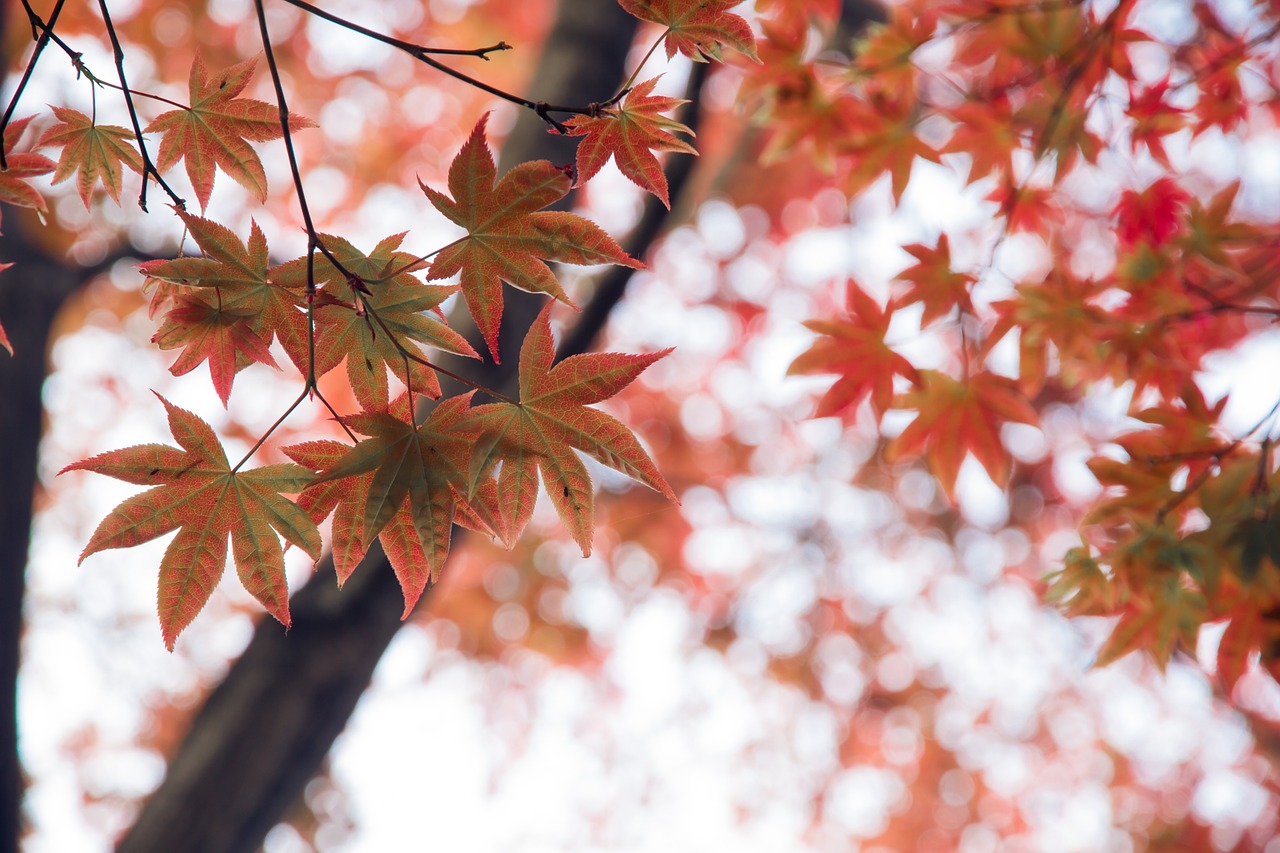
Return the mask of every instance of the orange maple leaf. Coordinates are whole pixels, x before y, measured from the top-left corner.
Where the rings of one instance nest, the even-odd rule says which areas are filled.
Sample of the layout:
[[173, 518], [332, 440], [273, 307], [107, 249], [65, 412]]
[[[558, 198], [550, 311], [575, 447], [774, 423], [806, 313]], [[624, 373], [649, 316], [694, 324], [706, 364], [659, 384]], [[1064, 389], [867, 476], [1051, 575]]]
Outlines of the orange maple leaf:
[[265, 235], [254, 221], [247, 245], [221, 224], [178, 210], [178, 214], [205, 256], [145, 262], [138, 267], [146, 276], [181, 286], [165, 321], [153, 339], [163, 350], [183, 346], [188, 348], [170, 370], [176, 375], [187, 373], [207, 357], [215, 387], [225, 406], [236, 373], [254, 361], [276, 366], [267, 348], [277, 337], [294, 365], [306, 375], [308, 356], [306, 316], [302, 309], [306, 282], [288, 279], [288, 265], [270, 267]]
[[526, 291], [546, 293], [576, 308], [544, 261], [549, 260], [582, 265], [610, 263], [642, 269], [644, 265], [627, 255], [607, 233], [585, 218], [566, 212], [540, 210], [564, 197], [573, 184], [566, 171], [546, 161], [522, 162], [497, 181], [496, 167], [484, 137], [488, 114], [483, 115], [449, 168], [448, 184], [452, 199], [418, 181], [431, 203], [451, 221], [467, 230], [467, 236], [442, 249], [431, 264], [428, 279], [443, 279], [459, 273], [462, 293], [496, 363], [499, 359], [498, 334], [503, 308], [501, 280]]
[[638, 83], [628, 94], [620, 108], [605, 110], [598, 116], [575, 116], [566, 122], [572, 136], [585, 136], [577, 148], [577, 180], [578, 186], [593, 177], [612, 156], [623, 174], [640, 187], [656, 196], [670, 209], [667, 179], [653, 152], [657, 150], [697, 154], [694, 148], [672, 134], [678, 132], [693, 134], [684, 124], [661, 114], [688, 102], [682, 99], [651, 95], [659, 77]]
[[739, 0], [618, 0], [624, 9], [635, 17], [667, 27], [664, 46], [669, 60], [678, 51], [694, 61], [705, 61], [709, 58], [720, 60], [722, 45], [736, 50], [758, 62], [754, 36], [746, 20], [726, 10], [738, 5]]
[[[262, 142], [280, 138], [283, 134], [278, 107], [261, 101], [236, 97], [247, 87], [255, 71], [256, 58], [239, 63], [211, 77], [199, 53], [196, 53], [189, 77], [189, 108], [166, 111], [155, 118], [144, 131], [162, 133], [156, 165], [163, 172], [184, 159], [187, 173], [202, 209], [208, 206], [217, 167], [242, 185], [262, 203], [267, 199], [267, 180], [260, 160], [248, 141]], [[291, 113], [289, 119], [290, 130], [316, 126], [310, 119]]]
[[888, 447], [885, 457], [891, 461], [921, 453], [948, 495], [953, 497], [956, 479], [965, 456], [971, 452], [998, 485], [1008, 480], [1010, 459], [1000, 437], [1000, 428], [1004, 422], [1012, 421], [1035, 425], [1038, 419], [1035, 411], [1012, 379], [989, 372], [982, 372], [961, 381], [934, 370], [920, 371], [923, 387], [903, 395], [894, 405], [899, 408], [918, 410], [918, 415]]
[[477, 483], [500, 463], [498, 494], [503, 539], [511, 542], [531, 516], [536, 493], [538, 471], [556, 510], [585, 555], [590, 553], [593, 530], [593, 496], [591, 479], [575, 448], [676, 501], [674, 493], [629, 429], [613, 417], [588, 405], [608, 399], [633, 381], [644, 369], [669, 353], [670, 349], [644, 355], [594, 353], [572, 356], [553, 366], [554, 347], [550, 328], [548, 303], [526, 336], [520, 355], [519, 375], [520, 403], [490, 403], [472, 408], [469, 422], [483, 433], [473, 452], [469, 475], [471, 483]]
[[286, 627], [290, 624], [287, 589], [279, 534], [318, 561], [322, 546], [316, 526], [301, 508], [281, 494], [301, 492], [313, 474], [292, 462], [245, 471], [232, 470], [212, 428], [200, 418], [157, 395], [167, 410], [170, 429], [181, 449], [161, 444], [140, 445], [104, 453], [68, 466], [61, 471], [87, 470], [152, 488], [121, 503], [100, 523], [80, 556], [80, 561], [101, 550], [130, 547], [178, 530], [160, 562], [158, 609], [165, 645], [172, 650], [177, 637], [203, 607], [225, 570], [228, 536], [240, 580], [247, 590]]
[[77, 186], [79, 194], [88, 210], [93, 187], [100, 180], [111, 199], [118, 204], [120, 199], [122, 164], [140, 175], [143, 169], [142, 157], [133, 145], [134, 133], [127, 128], [110, 125], [98, 125], [88, 116], [76, 110], [56, 106], [52, 108], [60, 123], [47, 129], [37, 144], [41, 146], [61, 146], [62, 150], [53, 178], [53, 183], [58, 184], [78, 173]]
[[804, 326], [821, 335], [807, 351], [796, 358], [788, 370], [788, 374], [836, 374], [840, 377], [818, 402], [816, 417], [839, 415], [851, 418], [862, 400], [869, 397], [877, 422], [892, 403], [894, 376], [903, 376], [918, 386], [922, 384], [919, 373], [909, 361], [889, 347], [885, 340], [892, 312], [885, 311], [851, 279], [847, 283], [848, 319], [807, 321]]

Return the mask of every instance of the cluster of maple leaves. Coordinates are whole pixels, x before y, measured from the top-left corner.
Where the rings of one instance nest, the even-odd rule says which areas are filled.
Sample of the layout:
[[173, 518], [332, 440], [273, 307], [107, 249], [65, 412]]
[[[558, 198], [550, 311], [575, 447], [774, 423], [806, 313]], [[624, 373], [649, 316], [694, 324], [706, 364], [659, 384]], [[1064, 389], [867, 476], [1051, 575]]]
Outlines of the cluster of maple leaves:
[[[286, 627], [290, 622], [281, 539], [320, 559], [318, 523], [332, 515], [332, 548], [339, 582], [349, 577], [375, 539], [380, 542], [402, 586], [406, 616], [445, 563], [454, 523], [512, 544], [530, 521], [540, 482], [573, 538], [589, 554], [593, 530], [593, 486], [580, 452], [676, 500], [675, 495], [629, 428], [593, 405], [613, 396], [663, 355], [583, 354], [555, 363], [548, 302], [522, 344], [516, 397], [481, 387], [495, 402], [473, 404], [474, 391], [439, 400], [420, 418], [418, 402], [442, 396], [430, 351], [480, 358], [469, 342], [446, 324], [439, 305], [459, 290], [496, 363], [504, 283], [572, 305], [547, 262], [641, 266], [598, 226], [577, 214], [545, 210], [613, 158], [623, 173], [669, 207], [667, 183], [654, 151], [695, 153], [677, 134], [689, 129], [665, 114], [684, 102], [654, 93], [657, 77], [630, 84], [609, 104], [586, 106], [551, 128], [581, 138], [575, 170], [536, 160], [498, 176], [482, 115], [450, 166], [446, 192], [420, 185], [430, 204], [467, 234], [424, 258], [399, 250], [405, 233], [387, 237], [366, 253], [339, 236], [313, 232], [311, 254], [273, 266], [263, 230], [251, 222], [247, 243], [231, 229], [187, 211], [162, 176], [182, 162], [201, 209], [207, 208], [218, 171], [234, 179], [262, 203], [269, 193], [263, 166], [251, 143], [281, 139], [315, 124], [276, 105], [242, 96], [260, 62], [257, 57], [212, 73], [197, 53], [192, 62], [187, 105], [131, 91], [171, 105], [138, 132], [59, 106], [35, 148], [61, 148], [58, 163], [19, 146], [31, 116], [6, 126], [0, 200], [44, 210], [44, 199], [28, 180], [52, 171], [54, 184], [74, 178], [86, 208], [98, 185], [118, 204], [125, 170], [156, 180], [167, 193], [200, 255], [145, 262], [140, 269], [154, 288], [153, 310], [164, 317], [153, 343], [179, 353], [170, 370], [179, 376], [207, 363], [214, 389], [227, 406], [237, 373], [255, 363], [277, 367], [271, 346], [277, 343], [306, 381], [296, 405], [319, 392], [316, 381], [342, 364], [361, 412], [337, 417], [352, 443], [318, 439], [283, 449], [294, 462], [250, 468], [231, 463], [209, 424], [161, 397], [177, 447], [151, 443], [103, 453], [64, 469], [93, 471], [149, 488], [116, 507], [99, 525], [81, 555], [136, 545], [176, 531], [161, 562], [157, 610], [168, 648], [202, 608], [224, 572], [228, 547], [243, 586]], [[722, 45], [754, 58], [754, 38], [747, 22], [720, 0], [621, 0], [627, 12], [663, 28], [655, 43], [696, 60], [719, 59]], [[153, 160], [144, 134], [160, 134]], [[73, 61], [96, 86], [99, 82], [74, 54]]]
[[[1227, 435], [1216, 426], [1225, 401], [1207, 402], [1196, 379], [1209, 354], [1232, 346], [1256, 324], [1279, 316], [1273, 231], [1235, 215], [1238, 185], [1188, 184], [1168, 150], [1208, 134], [1241, 134], [1254, 113], [1277, 109], [1279, 12], [1273, 4], [1253, 3], [1243, 24], [1226, 24], [1206, 0], [1191, 2], [1195, 35], [1170, 45], [1135, 26], [1136, 0], [1098, 6], [1078, 0], [912, 0], [891, 6], [888, 23], [869, 29], [842, 63], [818, 48], [839, 17], [839, 0], [757, 0], [764, 37], [759, 43], [730, 0], [619, 0], [628, 12], [657, 26], [668, 58], [717, 59], [725, 47], [759, 63], [743, 71], [742, 95], [769, 128], [762, 163], [803, 152], [826, 183], [853, 197], [883, 177], [899, 200], [919, 160], [952, 165], [988, 191], [1003, 230], [989, 256], [1012, 233], [1034, 234], [1055, 263], [1008, 286], [1006, 299], [981, 299], [996, 265], [958, 266], [948, 234], [905, 248], [912, 258], [882, 305], [858, 280], [845, 282], [845, 311], [807, 324], [817, 337], [790, 371], [835, 376], [815, 414], [882, 421], [890, 410], [915, 413], [908, 426], [887, 441], [886, 458], [922, 457], [950, 497], [970, 455], [1001, 485], [1015, 468], [1001, 433], [1011, 423], [1035, 425], [1045, 404], [1080, 402], [1100, 384], [1129, 388], [1134, 426], [1089, 463], [1104, 490], [1047, 593], [1070, 613], [1119, 617], [1099, 662], [1143, 648], [1162, 666], [1177, 649], [1193, 650], [1202, 624], [1226, 620], [1217, 669], [1230, 688], [1255, 656], [1280, 676], [1280, 486], [1271, 457], [1274, 415], [1245, 435]], [[612, 160], [631, 181], [671, 206], [657, 152], [694, 154], [686, 127], [670, 116], [682, 101], [655, 93], [659, 78], [631, 79], [614, 100], [581, 108], [552, 128], [580, 138], [575, 171], [534, 161], [498, 177], [481, 117], [449, 168], [447, 192], [422, 184], [427, 201], [467, 235], [424, 259], [400, 250], [401, 233], [364, 252], [341, 237], [312, 232], [313, 253], [275, 266], [256, 223], [246, 242], [221, 224], [177, 210], [201, 255], [146, 263], [164, 319], [154, 341], [178, 352], [175, 374], [206, 364], [224, 405], [239, 371], [254, 363], [274, 365], [273, 342], [307, 379], [300, 403], [321, 376], [343, 364], [361, 412], [339, 418], [351, 441], [310, 441], [285, 450], [295, 463], [242, 470], [229, 462], [208, 425], [165, 401], [177, 447], [144, 444], [70, 465], [152, 487], [109, 514], [84, 551], [127, 546], [178, 530], [161, 564], [160, 615], [168, 645], [199, 611], [223, 571], [228, 540], [244, 586], [288, 625], [280, 538], [318, 557], [317, 523], [332, 514], [334, 558], [341, 581], [378, 538], [400, 579], [408, 611], [444, 563], [454, 522], [511, 543], [529, 520], [540, 483], [584, 554], [592, 541], [592, 488], [580, 452], [671, 497], [672, 491], [627, 427], [592, 406], [617, 392], [663, 354], [578, 356], [556, 363], [545, 309], [522, 345], [516, 397], [483, 388], [495, 402], [473, 403], [474, 392], [445, 399], [418, 420], [416, 402], [441, 393], [430, 351], [479, 355], [437, 315], [441, 302], [458, 289], [495, 361], [504, 283], [571, 304], [546, 262], [638, 265], [603, 231], [578, 215], [543, 210]], [[0, 200], [43, 208], [31, 177], [75, 178], [86, 204], [99, 183], [117, 201], [126, 168], [155, 180], [182, 161], [203, 210], [219, 170], [265, 200], [266, 177], [250, 143], [274, 140], [311, 123], [276, 106], [242, 97], [257, 60], [212, 73], [195, 57], [186, 104], [159, 114], [139, 133], [60, 107], [35, 147], [61, 147], [58, 163], [19, 147], [29, 118], [5, 126]], [[922, 370], [895, 348], [889, 329], [904, 318], [951, 351], [951, 362]], [[1096, 174], [1104, 151], [1142, 176], [1101, 207], [1077, 186]], [[998, 370], [992, 350], [1011, 336], [1019, 353], [1016, 373]], [[1110, 266], [1075, 262], [1109, 232]], [[142, 133], [161, 134], [154, 165]]]
[[[887, 459], [921, 455], [950, 496], [964, 458], [974, 457], [998, 485], [1010, 482], [1011, 457], [1000, 435], [1006, 423], [1034, 424], [1046, 404], [1081, 402], [1098, 386], [1123, 387], [1132, 395], [1131, 424], [1088, 464], [1103, 492], [1083, 521], [1081, 542], [1049, 579], [1047, 594], [1070, 614], [1120, 617], [1097, 658], [1100, 665], [1142, 648], [1162, 667], [1176, 650], [1194, 654], [1202, 624], [1227, 621], [1217, 658], [1217, 672], [1229, 691], [1255, 658], [1280, 678], [1280, 491], [1271, 449], [1277, 426], [1275, 411], [1246, 435], [1228, 435], [1217, 426], [1226, 399], [1209, 404], [1198, 385], [1208, 354], [1230, 348], [1260, 323], [1280, 317], [1274, 269], [1276, 231], [1236, 216], [1237, 182], [1207, 193], [1204, 180], [1189, 181], [1165, 149], [1171, 139], [1182, 147], [1206, 134], [1244, 134], [1251, 118], [1280, 108], [1276, 47], [1280, 21], [1275, 4], [1252, 4], [1243, 24], [1227, 25], [1207, 1], [1189, 4], [1196, 32], [1180, 44], [1166, 44], [1131, 23], [1141, 8], [1131, 0], [1096, 9], [1087, 3], [956, 2], [895, 5], [888, 23], [865, 39], [846, 68], [807, 60], [806, 13], [832, 14], [828, 3], [774, 4], [796, 14], [767, 27], [762, 69], [751, 82], [784, 127], [772, 150], [807, 146], [830, 170], [835, 184], [853, 194], [886, 172], [895, 198], [903, 194], [913, 164], [921, 159], [967, 168], [967, 182], [989, 186], [1004, 232], [1036, 235], [1053, 264], [1011, 285], [1009, 297], [984, 304], [975, 298], [980, 282], [999, 278], [992, 266], [956, 268], [946, 233], [934, 243], [906, 246], [915, 263], [898, 275], [885, 306], [850, 279], [845, 317], [810, 322], [819, 338], [792, 366], [793, 373], [837, 374], [816, 413], [855, 418], [864, 399], [878, 422], [888, 410], [915, 412], [915, 419], [887, 444]], [[920, 331], [944, 342], [954, 359], [946, 370], [917, 370], [889, 341], [890, 322], [918, 304]], [[1101, 180], [1102, 152], [1140, 177], [1105, 207], [1079, 189]], [[1016, 375], [1004, 375], [991, 359], [993, 347], [1012, 335], [1019, 355]], [[914, 57], [941, 44], [950, 52], [944, 68], [926, 74]], [[1113, 233], [1109, 270], [1076, 260], [1092, 244], [1105, 246]], [[1050, 496], [1057, 490], [1048, 474], [1037, 483]], [[1262, 93], [1245, 94], [1248, 77]]]

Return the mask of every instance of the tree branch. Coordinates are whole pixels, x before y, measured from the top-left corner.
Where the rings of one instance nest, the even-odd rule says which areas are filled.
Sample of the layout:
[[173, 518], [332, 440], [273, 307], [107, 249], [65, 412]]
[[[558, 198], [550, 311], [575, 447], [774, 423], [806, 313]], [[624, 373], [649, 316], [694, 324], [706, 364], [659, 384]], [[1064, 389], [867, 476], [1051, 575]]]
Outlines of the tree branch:
[[[390, 566], [376, 546], [341, 591], [337, 589], [331, 562], [326, 559], [314, 578], [291, 598], [293, 626], [287, 637], [275, 622], [263, 619], [247, 649], [196, 716], [188, 737], [170, 763], [167, 776], [118, 846], [121, 853], [201, 851], [205, 853], [252, 853], [304, 789], [346, 723], [387, 645], [401, 625], [402, 596]], [[636, 21], [612, 3], [564, 3], [547, 43], [532, 90], [552, 96], [575, 95], [598, 101], [608, 97], [623, 75], [622, 64], [632, 40]], [[545, 133], [545, 125], [531, 112], [523, 112], [503, 152], [503, 168], [538, 157], [568, 163], [576, 141]], [[505, 351], [513, 352], [541, 306], [542, 297], [508, 290], [501, 340]], [[509, 357], [501, 367], [487, 362], [478, 373], [466, 363], [466, 375], [490, 387], [503, 387], [517, 360]]]

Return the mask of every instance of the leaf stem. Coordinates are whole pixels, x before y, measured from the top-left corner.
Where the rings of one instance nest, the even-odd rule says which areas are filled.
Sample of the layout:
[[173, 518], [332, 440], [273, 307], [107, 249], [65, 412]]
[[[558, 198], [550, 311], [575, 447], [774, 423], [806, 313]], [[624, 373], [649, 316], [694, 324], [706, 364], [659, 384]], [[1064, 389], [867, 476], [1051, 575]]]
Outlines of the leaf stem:
[[274, 432], [296, 409], [308, 396], [309, 390], [305, 389], [285, 411], [268, 429], [236, 465], [232, 468], [230, 473], [235, 474], [262, 446]]
[[607, 107], [621, 100], [632, 88], [638, 75], [658, 47], [671, 31], [669, 26], [654, 42], [627, 79], [614, 96], [599, 106]]

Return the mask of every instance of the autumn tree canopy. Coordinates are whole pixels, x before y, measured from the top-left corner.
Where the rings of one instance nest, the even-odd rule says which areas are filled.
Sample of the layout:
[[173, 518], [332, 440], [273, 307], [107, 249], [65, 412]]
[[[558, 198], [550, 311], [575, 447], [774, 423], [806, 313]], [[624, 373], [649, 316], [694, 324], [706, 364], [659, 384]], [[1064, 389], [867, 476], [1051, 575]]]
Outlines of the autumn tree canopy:
[[[804, 429], [834, 429], [827, 452], [845, 487], [895, 497], [895, 523], [865, 532], [903, 550], [905, 530], [926, 530], [959, 555], [980, 535], [997, 566], [1064, 613], [1106, 626], [1092, 663], [1102, 667], [1135, 652], [1158, 667], [1197, 660], [1260, 733], [1270, 724], [1256, 703], [1280, 678], [1280, 475], [1273, 454], [1280, 400], [1235, 402], [1255, 387], [1232, 373], [1231, 354], [1267, 339], [1277, 317], [1275, 185], [1254, 184], [1248, 166], [1272, 137], [1280, 86], [1280, 6], [1252, 4], [1000, 0], [888, 3], [883, 10], [824, 0], [618, 0], [637, 28], [635, 47], [604, 97], [573, 81], [551, 101], [526, 93], [531, 61], [518, 41], [542, 38], [541, 5], [494, 2], [459, 11], [451, 26], [435, 3], [347, 13], [297, 0], [254, 0], [243, 20], [194, 4], [21, 4], [26, 27], [9, 24], [12, 63], [0, 161], [0, 202], [38, 244], [83, 266], [129, 257], [132, 280], [111, 310], [130, 317], [143, 304], [170, 373], [214, 392], [216, 417], [156, 390], [170, 439], [96, 448], [61, 468], [63, 482], [93, 471], [135, 486], [87, 536], [80, 559], [170, 536], [156, 568], [161, 641], [171, 652], [214, 595], [230, 558], [243, 588], [287, 630], [293, 623], [287, 559], [330, 560], [339, 586], [374, 569], [394, 575], [405, 620], [428, 590], [467, 562], [527, 559], [564, 536], [582, 558], [637, 542], [706, 622], [705, 644], [730, 649], [750, 601], [745, 586], [688, 567], [704, 493], [800, 460]], [[860, 636], [856, 580], [815, 593], [802, 619], [814, 635], [770, 659], [772, 677], [829, 700], [824, 638]], [[614, 330], [625, 351], [588, 352], [631, 272], [645, 271], [685, 339], [638, 328]], [[724, 375], [690, 375], [680, 349], [705, 347], [784, 386], [789, 406], [727, 406]], [[920, 210], [885, 250], [808, 259], [819, 281], [785, 270], [781, 255]], [[574, 156], [502, 164], [494, 156], [520, 113]], [[657, 243], [625, 232], [693, 215], [743, 232], [727, 250], [678, 232]], [[529, 627], [520, 642], [568, 665], [590, 659], [581, 635]], [[865, 522], [850, 515], [798, 536], [820, 552]], [[269, 413], [243, 389], [273, 371], [281, 378]], [[379, 192], [396, 213], [380, 232], [365, 225]], [[1274, 828], [1260, 818], [1237, 849], [1262, 849]], [[0, 346], [17, 358], [16, 323], [0, 311]], [[570, 267], [614, 269], [621, 285], [594, 284]], [[915, 835], [947, 847], [964, 822]], [[539, 522], [539, 502], [559, 520], [560, 534]], [[719, 319], [701, 328], [689, 318], [705, 308]], [[934, 755], [937, 785], [950, 770]]]

